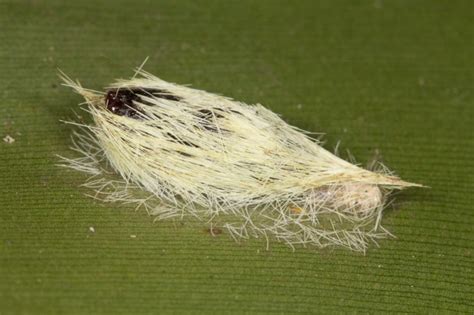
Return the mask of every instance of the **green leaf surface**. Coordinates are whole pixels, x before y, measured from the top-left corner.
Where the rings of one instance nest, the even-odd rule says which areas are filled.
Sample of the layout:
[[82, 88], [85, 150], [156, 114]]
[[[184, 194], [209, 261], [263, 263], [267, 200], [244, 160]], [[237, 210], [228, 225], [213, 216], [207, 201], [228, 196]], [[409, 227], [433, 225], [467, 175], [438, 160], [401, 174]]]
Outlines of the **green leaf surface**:
[[[48, 314], [231, 313], [463, 312], [474, 313], [473, 235], [474, 147], [474, 1], [450, 1], [276, 1], [10, 1], [0, 0], [0, 137], [14, 137], [14, 143], [0, 142], [0, 314]], [[365, 255], [342, 249], [291, 249], [274, 241], [268, 252], [262, 239], [235, 244], [225, 233], [212, 237], [205, 229], [176, 222], [155, 222], [145, 213], [126, 206], [99, 203], [83, 195], [88, 192], [81, 188], [85, 175], [57, 167], [57, 154], [70, 156], [70, 128], [59, 121], [73, 118], [81, 98], [59, 84], [58, 67], [90, 89], [101, 89], [116, 78], [126, 78], [149, 55], [145, 69], [169, 81], [186, 84], [250, 103], [261, 103], [282, 115], [288, 122], [306, 130], [327, 133], [326, 148], [333, 148], [339, 139], [361, 163], [380, 150], [387, 165], [406, 180], [427, 185], [429, 189], [410, 189], [398, 195], [393, 207], [387, 210], [382, 223], [397, 237], [372, 246]]]

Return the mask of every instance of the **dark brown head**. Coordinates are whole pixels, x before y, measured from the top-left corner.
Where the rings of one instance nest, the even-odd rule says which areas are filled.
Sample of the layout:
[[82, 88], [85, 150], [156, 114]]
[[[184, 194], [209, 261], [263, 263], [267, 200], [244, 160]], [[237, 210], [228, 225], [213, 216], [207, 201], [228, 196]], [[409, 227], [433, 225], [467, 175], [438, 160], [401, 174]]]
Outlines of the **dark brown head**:
[[120, 116], [135, 117], [137, 114], [136, 106], [134, 106], [133, 101], [139, 100], [138, 95], [132, 91], [127, 89], [112, 89], [107, 92], [105, 99], [105, 103], [108, 110], [115, 114]]
[[133, 118], [137, 118], [141, 115], [138, 115], [139, 110], [133, 102], [138, 101], [145, 105], [151, 105], [151, 104], [141, 99], [140, 96], [155, 97], [175, 101], [181, 101], [180, 97], [171, 94], [167, 91], [159, 89], [143, 88], [124, 88], [122, 89], [112, 89], [108, 91], [105, 97], [105, 103], [108, 110], [117, 115], [121, 116], [125, 116]]

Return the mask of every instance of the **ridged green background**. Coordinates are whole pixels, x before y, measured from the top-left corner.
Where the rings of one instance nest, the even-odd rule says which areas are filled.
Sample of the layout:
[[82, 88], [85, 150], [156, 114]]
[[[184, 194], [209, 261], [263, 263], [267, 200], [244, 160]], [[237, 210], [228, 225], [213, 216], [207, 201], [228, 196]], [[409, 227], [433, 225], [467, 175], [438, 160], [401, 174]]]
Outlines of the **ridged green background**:
[[[177, 313], [249, 313], [444, 312], [474, 312], [473, 290], [474, 96], [474, 1], [170, 1], [0, 1], [0, 137], [10, 135], [17, 140], [10, 145], [0, 140], [0, 314], [123, 314], [168, 312]], [[399, 194], [394, 207], [387, 211], [383, 222], [398, 238], [381, 241], [380, 248], [372, 245], [365, 256], [342, 249], [327, 250], [299, 249], [295, 252], [276, 242], [267, 252], [259, 239], [237, 244], [224, 234], [212, 238], [203, 228], [154, 221], [143, 212], [135, 212], [129, 207], [102, 204], [84, 196], [87, 191], [78, 187], [86, 176], [56, 167], [56, 154], [74, 156], [68, 149], [70, 129], [58, 120], [71, 118], [81, 98], [60, 85], [56, 73], [57, 66], [89, 88], [100, 89], [117, 77], [128, 77], [147, 55], [151, 58], [145, 68], [167, 80], [216, 92], [250, 103], [260, 102], [280, 114], [290, 123], [307, 130], [327, 133], [327, 148], [333, 148], [339, 139], [364, 164], [379, 149], [386, 163], [404, 179], [428, 185], [431, 189], [413, 189]]]

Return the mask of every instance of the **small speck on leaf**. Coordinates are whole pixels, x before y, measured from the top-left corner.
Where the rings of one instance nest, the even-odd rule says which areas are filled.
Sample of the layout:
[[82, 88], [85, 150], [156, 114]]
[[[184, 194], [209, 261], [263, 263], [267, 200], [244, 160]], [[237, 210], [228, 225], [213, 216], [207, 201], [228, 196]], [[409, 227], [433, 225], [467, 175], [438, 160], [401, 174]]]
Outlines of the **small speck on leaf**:
[[91, 226], [90, 228], [89, 226], [89, 230], [91, 233], [95, 233], [95, 228]]
[[215, 236], [219, 235], [223, 233], [222, 229], [218, 228], [209, 228], [205, 230], [207, 231], [206, 232], [213, 236]]
[[3, 139], [4, 142], [10, 144], [14, 143], [15, 141], [15, 139], [9, 135], [6, 135]]

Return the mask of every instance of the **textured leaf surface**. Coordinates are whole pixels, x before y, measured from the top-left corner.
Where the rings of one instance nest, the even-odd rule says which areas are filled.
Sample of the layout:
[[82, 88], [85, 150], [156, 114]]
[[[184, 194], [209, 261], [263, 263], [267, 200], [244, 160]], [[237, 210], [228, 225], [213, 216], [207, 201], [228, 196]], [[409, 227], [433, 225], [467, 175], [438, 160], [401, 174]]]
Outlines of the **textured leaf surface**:
[[[0, 1], [0, 137], [13, 136], [15, 143], [0, 141], [0, 313], [94, 313], [211, 312], [331, 312], [378, 311], [423, 312], [444, 311], [473, 312], [473, 213], [474, 168], [473, 157], [474, 10], [472, 1], [267, 1], [67, 1]], [[140, 64], [146, 56], [151, 56], [146, 69], [170, 81], [194, 86], [251, 103], [259, 102], [281, 114], [290, 123], [307, 130], [327, 133], [327, 148], [334, 147], [339, 139], [359, 161], [369, 160], [377, 149], [383, 154], [385, 162], [404, 179], [428, 185], [431, 189], [413, 189], [400, 194], [383, 219], [386, 227], [398, 237], [371, 247], [365, 256], [342, 249], [320, 251], [304, 249], [295, 251], [275, 242], [267, 252], [264, 239], [236, 244], [223, 233], [213, 237], [203, 228], [168, 222], [154, 222], [143, 212], [135, 212], [126, 206], [105, 205], [83, 196], [88, 192], [78, 187], [85, 179], [83, 175], [56, 167], [56, 154], [68, 155], [70, 129], [58, 120], [72, 118], [80, 98], [58, 84], [57, 66], [93, 89], [100, 89], [118, 77], [130, 77], [132, 68]]]

